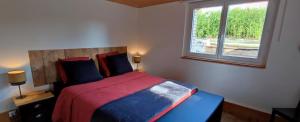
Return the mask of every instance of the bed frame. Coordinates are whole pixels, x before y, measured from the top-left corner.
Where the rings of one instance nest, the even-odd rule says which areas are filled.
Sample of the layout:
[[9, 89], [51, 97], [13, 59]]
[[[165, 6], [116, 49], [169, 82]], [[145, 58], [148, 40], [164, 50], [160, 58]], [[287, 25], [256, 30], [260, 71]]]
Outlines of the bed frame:
[[[94, 48], [88, 48], [68, 49], [61, 49], [41, 50], [32, 50], [28, 51], [33, 80], [33, 83], [35, 87], [53, 83], [59, 80], [56, 70], [55, 62], [59, 59], [62, 59], [72, 57], [88, 57], [92, 58], [95, 62], [97, 64], [96, 54], [100, 54], [109, 52], [114, 51], [116, 51], [120, 53], [127, 53], [127, 49], [126, 45], [121, 47], [114, 47]], [[98, 69], [98, 65], [96, 65], [97, 67]]]
[[[43, 50], [34, 50], [28, 51], [30, 60], [30, 65], [31, 67], [34, 86], [40, 86], [48, 84], [56, 83], [59, 79], [56, 70], [55, 62], [59, 59], [62, 59], [72, 57], [89, 57], [93, 59], [97, 64], [96, 54], [100, 54], [109, 52], [114, 51], [121, 53], [127, 53], [127, 47], [116, 47], [94, 48], [65, 49]], [[221, 120], [224, 98], [220, 96], [208, 93], [203, 91], [199, 91], [175, 108], [159, 119], [158, 122], [181, 122], [185, 121], [192, 122], [220, 122]]]

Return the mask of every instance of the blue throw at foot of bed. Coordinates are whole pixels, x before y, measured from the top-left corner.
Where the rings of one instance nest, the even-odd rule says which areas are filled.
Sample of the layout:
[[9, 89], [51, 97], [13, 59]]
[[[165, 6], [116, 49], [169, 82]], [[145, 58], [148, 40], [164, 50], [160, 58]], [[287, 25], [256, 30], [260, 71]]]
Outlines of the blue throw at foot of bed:
[[93, 117], [92, 122], [97, 122], [101, 121], [108, 122], [150, 122], [155, 121], [157, 116], [161, 116], [164, 111], [180, 103], [181, 99], [185, 99], [189, 97], [194, 92], [198, 90], [196, 86], [180, 82], [172, 81], [166, 81], [148, 88], [125, 97], [119, 99], [109, 103], [97, 109], [94, 113]]
[[220, 96], [209, 93], [203, 91], [199, 91], [175, 108], [159, 119], [158, 122], [216, 122], [220, 121], [222, 113], [222, 110], [224, 98]]

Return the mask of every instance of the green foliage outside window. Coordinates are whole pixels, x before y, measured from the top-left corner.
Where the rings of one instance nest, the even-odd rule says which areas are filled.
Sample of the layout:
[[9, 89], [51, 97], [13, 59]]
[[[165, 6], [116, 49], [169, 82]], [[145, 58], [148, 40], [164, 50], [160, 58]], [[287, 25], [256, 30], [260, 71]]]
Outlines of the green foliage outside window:
[[[227, 38], [239, 39], [243, 38], [244, 39], [250, 39], [259, 40], [261, 37], [262, 32], [266, 13], [266, 8], [251, 8], [243, 9], [239, 8], [235, 8], [230, 10], [229, 10], [227, 18], [226, 35]], [[219, 11], [208, 11], [204, 12], [200, 10], [196, 12], [197, 21], [196, 30], [196, 34], [197, 38], [217, 38], [219, 33], [220, 22], [221, 16], [221, 12]]]

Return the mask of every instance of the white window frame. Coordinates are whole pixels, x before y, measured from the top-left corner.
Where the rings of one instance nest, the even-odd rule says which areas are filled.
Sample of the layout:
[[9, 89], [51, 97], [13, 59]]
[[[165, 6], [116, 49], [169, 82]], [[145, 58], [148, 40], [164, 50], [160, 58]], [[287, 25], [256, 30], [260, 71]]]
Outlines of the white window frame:
[[[273, 35], [275, 23], [279, 5], [279, 0], [206, 0], [202, 1], [194, 2], [187, 3], [186, 10], [186, 18], [184, 39], [183, 54], [183, 58], [216, 62], [233, 64], [247, 66], [264, 68], [267, 60], [269, 49]], [[228, 13], [228, 9], [229, 5], [253, 2], [258, 2], [261, 1], [269, 1], [263, 30], [258, 54], [257, 58], [253, 58], [239, 57], [223, 55], [223, 45], [225, 41], [226, 22]], [[196, 53], [190, 52], [190, 46], [192, 36], [193, 20], [193, 10], [201, 8], [213, 7], [214, 6], [223, 6], [222, 10], [220, 26], [218, 40], [216, 55], [200, 53]]]

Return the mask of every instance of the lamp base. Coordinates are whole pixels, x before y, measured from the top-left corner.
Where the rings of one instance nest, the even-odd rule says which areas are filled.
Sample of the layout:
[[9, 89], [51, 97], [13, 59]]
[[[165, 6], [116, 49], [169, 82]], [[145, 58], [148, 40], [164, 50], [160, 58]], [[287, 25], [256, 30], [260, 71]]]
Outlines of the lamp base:
[[19, 94], [21, 94], [17, 97], [15, 98], [17, 99], [22, 99], [26, 97], [25, 95], [22, 95], [21, 88], [19, 84], [18, 86], [19, 90]]
[[16, 99], [22, 99], [26, 98], [26, 95], [23, 95], [16, 97]]

